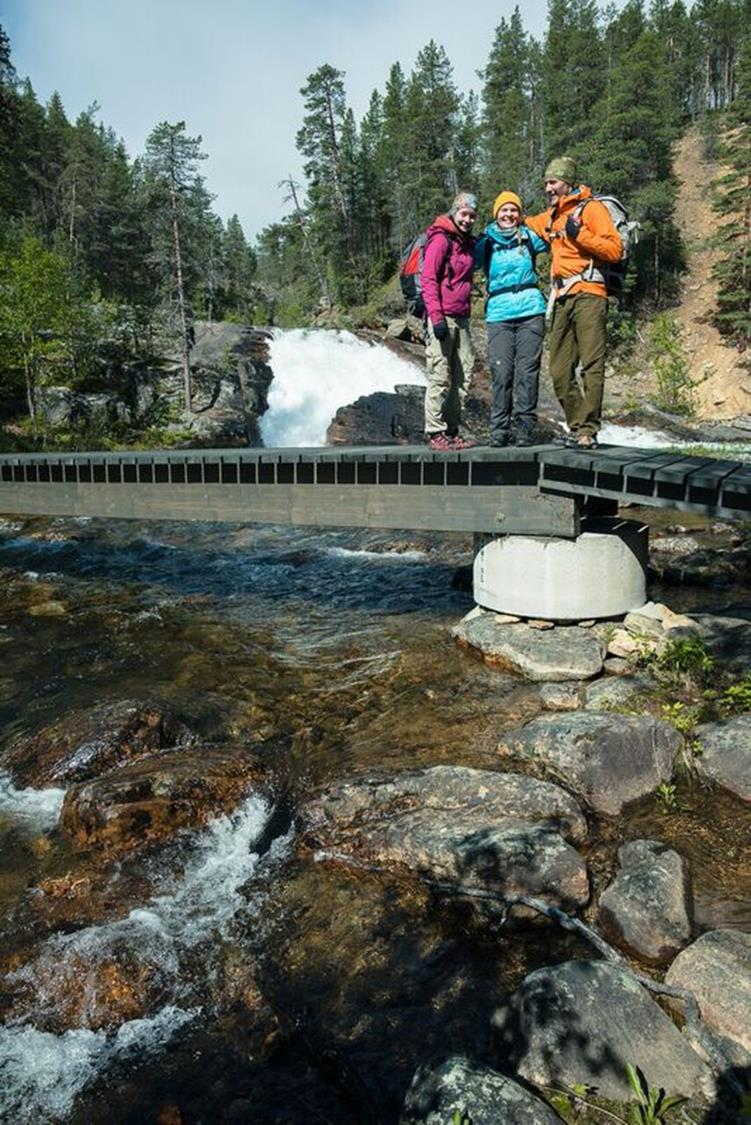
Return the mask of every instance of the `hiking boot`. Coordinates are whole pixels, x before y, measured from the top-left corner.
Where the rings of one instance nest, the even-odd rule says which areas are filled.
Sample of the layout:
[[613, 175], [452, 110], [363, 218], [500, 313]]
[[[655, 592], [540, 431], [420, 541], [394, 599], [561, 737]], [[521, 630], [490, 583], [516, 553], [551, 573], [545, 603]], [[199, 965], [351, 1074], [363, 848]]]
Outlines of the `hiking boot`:
[[598, 443], [596, 435], [588, 434], [581, 434], [576, 441], [577, 448], [585, 451], [598, 448], [599, 443]]
[[559, 435], [552, 438], [551, 443], [555, 446], [570, 449], [578, 448], [578, 439], [573, 433], [567, 433], [569, 434]]
[[517, 433], [515, 440], [515, 445], [518, 447], [530, 447], [536, 444], [532, 435], [527, 433]]
[[452, 439], [450, 439], [444, 432], [439, 432], [428, 436], [428, 444], [430, 449], [445, 452], [454, 451], [455, 447]]
[[459, 451], [475, 447], [475, 443], [471, 440], [463, 438], [459, 434], [451, 439], [451, 446], [454, 451]]

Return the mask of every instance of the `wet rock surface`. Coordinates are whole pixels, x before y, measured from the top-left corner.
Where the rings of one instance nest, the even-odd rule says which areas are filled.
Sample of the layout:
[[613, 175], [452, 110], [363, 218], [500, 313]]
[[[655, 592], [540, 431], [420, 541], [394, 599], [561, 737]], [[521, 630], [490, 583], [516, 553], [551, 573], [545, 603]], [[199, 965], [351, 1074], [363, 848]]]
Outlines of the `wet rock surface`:
[[405, 1100], [399, 1125], [444, 1125], [454, 1119], [454, 1114], [471, 1113], [473, 1121], [487, 1125], [509, 1125], [517, 1122], [521, 1125], [555, 1125], [561, 1120], [549, 1106], [533, 1095], [521, 1084], [494, 1070], [471, 1062], [463, 1057], [451, 1057], [437, 1068], [423, 1067], [418, 1070]]
[[36, 787], [61, 786], [93, 778], [104, 772], [170, 749], [186, 748], [196, 739], [187, 725], [169, 708], [136, 700], [124, 700], [70, 713], [31, 736], [22, 736], [12, 741], [0, 755], [0, 766], [8, 771], [19, 784]]
[[746, 802], [751, 802], [751, 712], [718, 722], [702, 724], [695, 730], [702, 752], [696, 759], [696, 767], [699, 773], [732, 792]]
[[502, 755], [535, 761], [541, 764], [596, 811], [615, 816], [630, 802], [651, 792], [672, 775], [676, 756], [683, 745], [681, 737], [669, 724], [648, 716], [615, 715], [605, 712], [586, 711], [565, 715], [544, 715], [532, 720], [526, 726], [503, 733], [498, 749]]
[[89, 781], [75, 784], [66, 793], [60, 820], [61, 830], [75, 848], [100, 848], [108, 857], [133, 850], [169, 837], [181, 829], [203, 827], [214, 815], [231, 810], [251, 790], [269, 793], [270, 777], [253, 753], [240, 746], [194, 748], [175, 757], [169, 755], [143, 760]]
[[603, 667], [604, 647], [599, 638], [588, 630], [570, 626], [541, 630], [530, 627], [527, 623], [509, 624], [498, 624], [495, 614], [481, 611], [477, 614], [473, 611], [451, 632], [460, 644], [479, 650], [487, 663], [515, 671], [532, 681], [573, 681], [586, 680], [600, 673]]
[[665, 978], [668, 984], [691, 991], [697, 999], [702, 1021], [718, 1036], [736, 1065], [751, 1067], [751, 933], [722, 929], [705, 933], [676, 957]]
[[628, 1100], [631, 1096], [625, 1069], [627, 1062], [642, 1069], [650, 1086], [664, 1087], [667, 1091], [710, 1095], [713, 1087], [710, 1069], [688, 1044], [672, 1021], [624, 968], [603, 962], [574, 961], [538, 970], [527, 976], [507, 1007], [498, 1011], [497, 1024], [519, 1075], [538, 1086], [570, 1086], [578, 1083], [595, 1085], [602, 1097]]
[[691, 921], [689, 909], [688, 874], [684, 863], [679, 854], [658, 841], [636, 840], [622, 846], [618, 852], [619, 871], [611, 884], [601, 895], [598, 908], [597, 921], [600, 931], [622, 949], [636, 957], [658, 963], [665, 963], [689, 942], [691, 935]]
[[437, 767], [384, 780], [363, 778], [324, 793], [300, 809], [299, 825], [307, 846], [352, 856], [359, 861], [388, 867], [405, 866], [434, 880], [491, 888], [505, 894], [523, 893], [553, 898], [556, 902], [581, 905], [589, 899], [588, 877], [582, 860], [563, 837], [578, 841], [586, 834], [586, 824], [576, 801], [556, 786], [518, 775], [451, 767]]

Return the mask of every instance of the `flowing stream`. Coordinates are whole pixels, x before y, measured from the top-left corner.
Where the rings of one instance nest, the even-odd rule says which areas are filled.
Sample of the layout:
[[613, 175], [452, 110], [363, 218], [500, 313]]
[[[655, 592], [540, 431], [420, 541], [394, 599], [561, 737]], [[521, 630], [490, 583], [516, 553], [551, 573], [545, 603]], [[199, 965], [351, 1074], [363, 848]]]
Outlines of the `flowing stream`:
[[[0, 773], [0, 912], [8, 998], [0, 1040], [0, 1119], [21, 1123], [174, 1122], [396, 1122], [399, 1100], [422, 1052], [449, 1043], [487, 1055], [492, 996], [514, 987], [529, 966], [588, 952], [562, 936], [554, 954], [544, 936], [517, 942], [488, 932], [471, 913], [432, 908], [424, 890], [299, 860], [289, 817], [296, 797], [326, 781], [366, 770], [395, 770], [445, 762], [495, 769], [497, 732], [539, 711], [538, 688], [474, 661], [451, 644], [447, 629], [472, 607], [471, 595], [452, 577], [471, 561], [471, 536], [218, 525], [20, 518], [0, 522], [0, 650], [0, 735], [4, 744], [101, 702], [140, 698], [173, 707], [203, 740], [259, 746], [280, 778], [276, 802], [251, 794], [238, 809], [148, 855], [97, 871], [67, 845], [57, 827], [65, 790], [22, 788]], [[318, 445], [336, 408], [363, 394], [422, 379], [418, 369], [345, 333], [287, 332], [273, 340], [271, 362], [275, 377], [263, 433], [267, 445]], [[716, 832], [735, 832], [733, 803], [707, 817], [700, 794], [691, 794], [685, 817], [670, 821], [669, 837], [683, 852], [697, 851], [697, 896], [704, 925], [751, 925], [740, 876], [744, 851], [718, 871], [713, 862]], [[139, 1001], [143, 1013], [100, 1028], [94, 1018], [99, 987], [114, 966]], [[47, 917], [39, 887], [92, 879], [102, 896], [82, 914]], [[259, 965], [276, 1013], [266, 1026], [247, 961]], [[593, 865], [616, 848], [628, 827], [611, 824], [593, 847]], [[666, 834], [664, 818], [652, 807], [640, 811], [639, 834]], [[660, 444], [660, 436], [608, 428], [607, 440]]]

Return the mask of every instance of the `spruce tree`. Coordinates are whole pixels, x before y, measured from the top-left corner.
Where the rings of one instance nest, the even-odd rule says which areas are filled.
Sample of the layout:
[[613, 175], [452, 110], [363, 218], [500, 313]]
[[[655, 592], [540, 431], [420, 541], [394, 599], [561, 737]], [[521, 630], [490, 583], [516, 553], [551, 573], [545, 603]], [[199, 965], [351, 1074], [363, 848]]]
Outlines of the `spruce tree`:
[[[411, 225], [413, 230], [429, 221], [438, 213], [445, 212], [456, 185], [455, 146], [460, 100], [454, 84], [452, 67], [444, 49], [432, 40], [419, 53], [406, 89], [404, 135], [409, 161], [410, 210], [416, 219]], [[459, 184], [468, 188], [476, 185]]]
[[169, 295], [176, 305], [181, 343], [185, 410], [192, 410], [192, 392], [190, 362], [192, 327], [185, 272], [186, 263], [184, 247], [186, 229], [195, 211], [196, 195], [202, 185], [197, 170], [198, 162], [206, 158], [200, 149], [201, 137], [190, 137], [185, 134], [185, 121], [174, 124], [163, 122], [154, 129], [147, 139], [144, 163], [147, 190], [154, 222], [153, 239], [155, 258], [169, 279]]
[[736, 73], [737, 93], [728, 114], [719, 156], [729, 169], [716, 183], [715, 209], [725, 220], [718, 226], [716, 242], [723, 255], [713, 270], [719, 283], [717, 319], [722, 330], [745, 350], [751, 340], [751, 39], [746, 39], [739, 56]]
[[531, 115], [528, 37], [523, 29], [519, 8], [516, 7], [509, 21], [502, 19], [497, 28], [487, 65], [484, 71], [482, 125], [483, 176], [482, 193], [485, 202], [491, 202], [503, 187], [525, 194], [530, 192], [531, 154], [530, 143]]

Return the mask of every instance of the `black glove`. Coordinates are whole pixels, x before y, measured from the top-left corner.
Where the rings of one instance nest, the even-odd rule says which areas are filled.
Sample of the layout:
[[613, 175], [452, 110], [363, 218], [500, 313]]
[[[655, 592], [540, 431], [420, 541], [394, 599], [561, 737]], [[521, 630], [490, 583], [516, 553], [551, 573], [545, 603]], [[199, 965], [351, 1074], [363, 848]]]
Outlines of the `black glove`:
[[437, 340], [442, 341], [446, 339], [449, 331], [447, 323], [445, 319], [441, 319], [438, 323], [433, 325], [433, 334]]
[[567, 220], [565, 226], [565, 233], [570, 239], [575, 240], [579, 235], [581, 227], [581, 220], [571, 215]]

